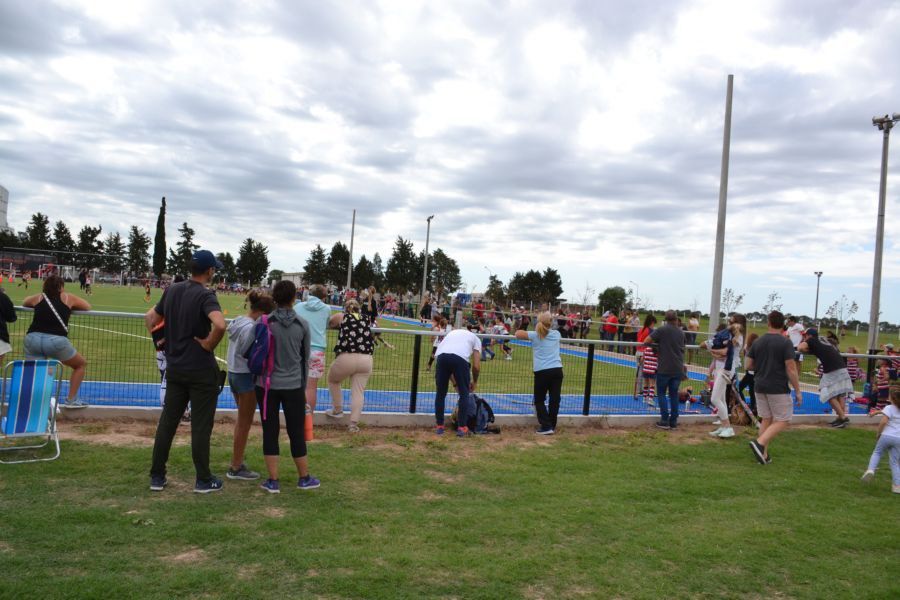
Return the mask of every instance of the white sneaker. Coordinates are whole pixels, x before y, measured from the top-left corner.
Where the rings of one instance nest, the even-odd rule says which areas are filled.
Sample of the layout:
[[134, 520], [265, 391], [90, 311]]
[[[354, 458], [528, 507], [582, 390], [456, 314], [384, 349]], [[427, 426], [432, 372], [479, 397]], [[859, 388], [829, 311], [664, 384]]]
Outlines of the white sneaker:
[[342, 411], [335, 412], [333, 408], [328, 408], [325, 412], [326, 417], [337, 419], [339, 419], [343, 418], [344, 414]]
[[900, 485], [892, 485], [892, 493], [896, 494], [900, 494]]
[[862, 481], [868, 483], [872, 481], [874, 479], [875, 473], [873, 470], [867, 469], [864, 473], [861, 478]]
[[724, 429], [720, 427], [716, 429], [710, 432], [709, 431], [709, 435], [714, 437], [718, 437], [719, 435], [723, 430]]
[[721, 429], [719, 433], [718, 432], [718, 437], [723, 438], [731, 438], [735, 436], [734, 431], [732, 427], [725, 427]]
[[348, 432], [351, 433], [358, 433], [361, 431], [360, 430], [359, 426], [355, 423], [351, 423], [348, 427]]
[[711, 423], [714, 425], [721, 425], [721, 421], [720, 419], [716, 419]]
[[511, 355], [507, 355], [505, 359], [505, 360], [509, 361], [513, 360], [512, 359]]

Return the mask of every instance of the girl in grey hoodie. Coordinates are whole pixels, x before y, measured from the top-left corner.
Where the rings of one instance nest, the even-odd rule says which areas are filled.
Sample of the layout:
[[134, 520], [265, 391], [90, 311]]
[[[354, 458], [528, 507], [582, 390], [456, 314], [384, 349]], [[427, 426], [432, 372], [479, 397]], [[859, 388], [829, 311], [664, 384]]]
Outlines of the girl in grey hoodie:
[[277, 307], [268, 319], [274, 343], [274, 368], [271, 374], [268, 392], [264, 389], [264, 377], [257, 377], [255, 390], [258, 404], [263, 416], [263, 453], [269, 477], [260, 487], [271, 493], [280, 493], [278, 464], [279, 450], [278, 440], [280, 427], [278, 411], [283, 410], [291, 451], [299, 477], [297, 487], [301, 489], [319, 488], [320, 481], [309, 474], [304, 427], [306, 401], [305, 392], [310, 353], [311, 337], [309, 326], [293, 309], [297, 289], [292, 282], [283, 280], [275, 284], [272, 295]]

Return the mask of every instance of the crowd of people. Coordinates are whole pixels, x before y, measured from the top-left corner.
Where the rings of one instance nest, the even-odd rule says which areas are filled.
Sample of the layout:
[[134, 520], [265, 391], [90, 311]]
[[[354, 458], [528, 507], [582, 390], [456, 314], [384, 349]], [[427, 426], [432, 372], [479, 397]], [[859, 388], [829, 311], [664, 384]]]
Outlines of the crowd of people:
[[[167, 486], [166, 465], [176, 429], [190, 407], [192, 455], [196, 471], [195, 492], [208, 493], [222, 489], [223, 481], [212, 473], [208, 461], [217, 400], [225, 379], [213, 353], [222, 339], [228, 335], [227, 378], [239, 412], [234, 426], [232, 455], [226, 478], [251, 481], [262, 477], [246, 465], [246, 448], [256, 409], [260, 411], [266, 476], [260, 487], [271, 493], [280, 493], [279, 444], [282, 414], [300, 489], [314, 489], [321, 484], [308, 470], [306, 421], [315, 408], [318, 381], [327, 375], [331, 406], [325, 416], [336, 421], [345, 418], [342, 383], [349, 380], [350, 410], [348, 431], [358, 433], [367, 382], [373, 371], [373, 354], [378, 343], [377, 318], [393, 300], [378, 297], [374, 288], [343, 297], [342, 310], [332, 315], [333, 291], [320, 284], [299, 290], [289, 281], [278, 281], [270, 290], [251, 290], [247, 295], [247, 313], [227, 323], [211, 283], [220, 264], [212, 253], [202, 249], [193, 255], [190, 278], [170, 283], [144, 320], [157, 346], [163, 380], [163, 406], [156, 433], [150, 471], [150, 490], [161, 491]], [[846, 402], [853, 396], [853, 382], [862, 375], [857, 361], [840, 355], [838, 339], [773, 310], [769, 315], [766, 334], [747, 334], [744, 315], [734, 314], [698, 349], [710, 353], [710, 400], [719, 426], [709, 434], [726, 439], [735, 437], [728, 400], [730, 390], [750, 392], [750, 406], [761, 421], [757, 435], [749, 445], [759, 464], [772, 463], [771, 443], [791, 422], [794, 405], [804, 401], [799, 379], [803, 356], [816, 357], [820, 399], [837, 415], [831, 426], [842, 429], [849, 421]], [[421, 306], [420, 318], [427, 318], [435, 334], [427, 368], [435, 367], [435, 433], [443, 436], [447, 394], [452, 384], [458, 393], [456, 436], [470, 436], [471, 396], [477, 391], [482, 361], [496, 356], [495, 346], [509, 359], [512, 349], [510, 338], [532, 345], [533, 401], [540, 436], [556, 433], [564, 375], [560, 349], [563, 340], [590, 332], [590, 321], [560, 310], [538, 312], [531, 331], [532, 316], [519, 308], [507, 312], [475, 305], [464, 326], [455, 330], [441, 310], [426, 311], [428, 300]], [[672, 310], [666, 312], [661, 327], [651, 313], [640, 323], [635, 313], [603, 315], [601, 328], [604, 342], [633, 341], [642, 397], [658, 405], [660, 430], [678, 429], [679, 404], [686, 399], [680, 383], [687, 378], [686, 351], [700, 327], [694, 315], [686, 325]], [[72, 311], [90, 310], [89, 302], [65, 291], [65, 282], [52, 274], [43, 281], [42, 292], [25, 298], [22, 306], [34, 308], [34, 316], [24, 340], [25, 358], [55, 358], [73, 370], [63, 408], [75, 409], [87, 406], [77, 395], [88, 363], [67, 338]], [[895, 385], [900, 357], [888, 343], [865, 390], [872, 416], [880, 416], [878, 443], [863, 478], [870, 481], [882, 454], [889, 453], [895, 492], [900, 493], [900, 389]], [[6, 324], [17, 319], [11, 301], [0, 292], [0, 355], [12, 351]], [[267, 337], [264, 367], [254, 369], [253, 350], [261, 345], [261, 330]], [[327, 365], [326, 329], [338, 330], [333, 362]], [[739, 383], [737, 375], [742, 359], [746, 373]]]

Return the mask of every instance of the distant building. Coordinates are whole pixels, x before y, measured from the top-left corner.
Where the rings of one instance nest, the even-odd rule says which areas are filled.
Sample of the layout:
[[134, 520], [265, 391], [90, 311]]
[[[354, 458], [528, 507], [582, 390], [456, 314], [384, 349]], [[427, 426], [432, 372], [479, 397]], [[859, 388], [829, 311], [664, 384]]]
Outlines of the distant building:
[[14, 233], [14, 231], [9, 227], [7, 219], [8, 211], [9, 193], [7, 189], [0, 185], [0, 232], [9, 233]]
[[304, 286], [304, 272], [292, 272], [290, 273], [283, 273], [281, 280], [284, 281], [290, 281], [298, 287]]

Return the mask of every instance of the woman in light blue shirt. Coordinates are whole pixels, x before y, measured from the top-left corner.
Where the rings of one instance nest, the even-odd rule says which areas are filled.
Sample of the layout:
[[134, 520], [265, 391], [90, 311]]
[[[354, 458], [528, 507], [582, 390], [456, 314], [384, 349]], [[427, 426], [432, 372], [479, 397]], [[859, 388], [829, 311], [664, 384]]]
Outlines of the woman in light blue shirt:
[[[531, 340], [533, 348], [534, 391], [534, 403], [539, 423], [539, 428], [536, 433], [543, 435], [552, 435], [555, 431], [560, 404], [563, 375], [562, 363], [560, 355], [561, 332], [552, 329], [552, 317], [550, 312], [546, 311], [538, 315], [535, 331], [518, 330], [515, 337], [522, 340]], [[546, 401], [549, 393], [549, 411]]]

